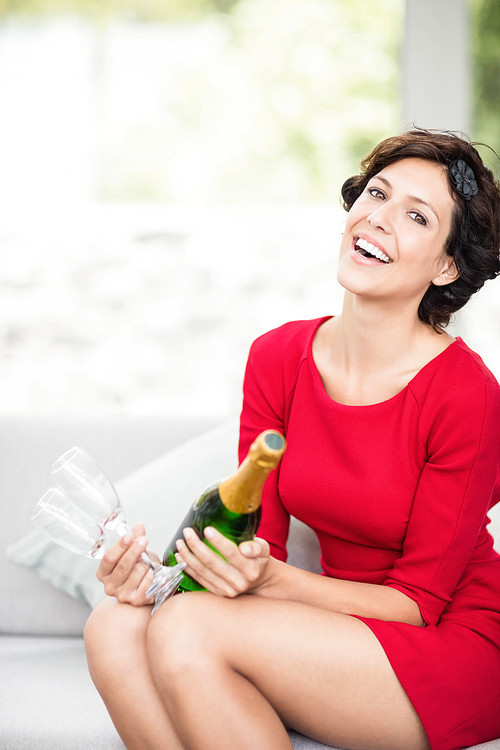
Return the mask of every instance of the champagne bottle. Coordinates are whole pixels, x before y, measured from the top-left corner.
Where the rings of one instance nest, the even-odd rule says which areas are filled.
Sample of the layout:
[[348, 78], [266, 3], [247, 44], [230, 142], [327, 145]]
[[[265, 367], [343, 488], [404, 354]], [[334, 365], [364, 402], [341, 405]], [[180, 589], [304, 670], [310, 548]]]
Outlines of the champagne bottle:
[[[270, 472], [277, 466], [286, 447], [285, 438], [276, 430], [266, 430], [259, 435], [252, 444], [247, 456], [233, 475], [219, 483], [213, 485], [206, 489], [194, 503], [164, 553], [163, 564], [167, 566], [174, 566], [177, 562], [175, 558], [176, 541], [183, 538], [183, 528], [191, 527], [206, 544], [213, 548], [204, 536], [203, 531], [206, 526], [213, 526], [236, 544], [252, 539], [255, 535], [260, 521], [262, 493], [264, 484]], [[177, 592], [204, 590], [202, 586], [184, 571]]]

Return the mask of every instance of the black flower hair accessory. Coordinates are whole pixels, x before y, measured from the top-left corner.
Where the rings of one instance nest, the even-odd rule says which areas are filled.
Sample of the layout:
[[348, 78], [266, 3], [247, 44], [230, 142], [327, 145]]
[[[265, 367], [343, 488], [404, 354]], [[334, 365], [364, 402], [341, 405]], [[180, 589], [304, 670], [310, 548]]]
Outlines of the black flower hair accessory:
[[451, 182], [453, 187], [465, 200], [469, 200], [478, 193], [478, 188], [473, 170], [461, 159], [455, 160], [449, 165], [449, 173]]

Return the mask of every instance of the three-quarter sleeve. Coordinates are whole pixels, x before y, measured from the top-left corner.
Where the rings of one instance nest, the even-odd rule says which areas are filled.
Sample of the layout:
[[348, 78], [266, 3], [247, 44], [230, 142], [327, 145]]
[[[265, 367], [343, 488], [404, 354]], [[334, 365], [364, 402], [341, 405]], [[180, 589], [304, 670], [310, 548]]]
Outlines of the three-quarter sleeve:
[[425, 394], [417, 394], [421, 411], [420, 423], [421, 437], [427, 456], [416, 490], [401, 557], [397, 559], [385, 583], [405, 593], [418, 603], [424, 622], [434, 625], [451, 601], [466, 567], [471, 559], [488, 510], [495, 501], [498, 490], [500, 431], [500, 397], [497, 382], [472, 364], [464, 360], [464, 369], [456, 374], [459, 380], [452, 385], [444, 379]]

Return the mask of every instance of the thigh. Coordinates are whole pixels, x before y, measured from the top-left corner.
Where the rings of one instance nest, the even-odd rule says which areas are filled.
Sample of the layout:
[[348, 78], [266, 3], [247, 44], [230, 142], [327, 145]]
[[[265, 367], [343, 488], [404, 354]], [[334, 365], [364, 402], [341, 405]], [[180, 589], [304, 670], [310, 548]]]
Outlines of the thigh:
[[281, 717], [286, 726], [327, 743], [349, 748], [406, 748], [427, 748], [427, 739], [417, 715], [396, 676], [382, 647], [368, 626], [356, 618], [294, 602], [261, 598], [248, 595], [229, 600], [204, 593], [192, 593], [178, 598], [154, 616], [160, 629], [162, 617], [176, 623], [175, 647], [195, 660], [202, 650], [210, 649], [212, 658], [224, 660], [236, 671], [244, 676], [261, 691]]

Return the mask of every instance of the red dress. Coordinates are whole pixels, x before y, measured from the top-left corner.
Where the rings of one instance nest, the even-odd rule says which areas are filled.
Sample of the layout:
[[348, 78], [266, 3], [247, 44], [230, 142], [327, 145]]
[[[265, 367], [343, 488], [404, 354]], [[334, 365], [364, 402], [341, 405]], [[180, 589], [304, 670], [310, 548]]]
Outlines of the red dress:
[[273, 556], [285, 561], [290, 514], [309, 524], [319, 537], [323, 573], [332, 577], [391, 586], [405, 593], [418, 604], [426, 627], [362, 618], [379, 639], [398, 677], [422, 721], [433, 750], [453, 750], [500, 737], [500, 560], [486, 527], [488, 511], [500, 498], [500, 388], [480, 358], [459, 338], [423, 368], [400, 393], [385, 402], [364, 406], [346, 406], [333, 401], [327, 394], [312, 356], [312, 340], [322, 320], [291, 322], [260, 337], [252, 346], [246, 368], [240, 438], [240, 457], [245, 456], [254, 437], [267, 427], [284, 431], [288, 444], [278, 472], [273, 472], [265, 487], [259, 535], [269, 540]]

